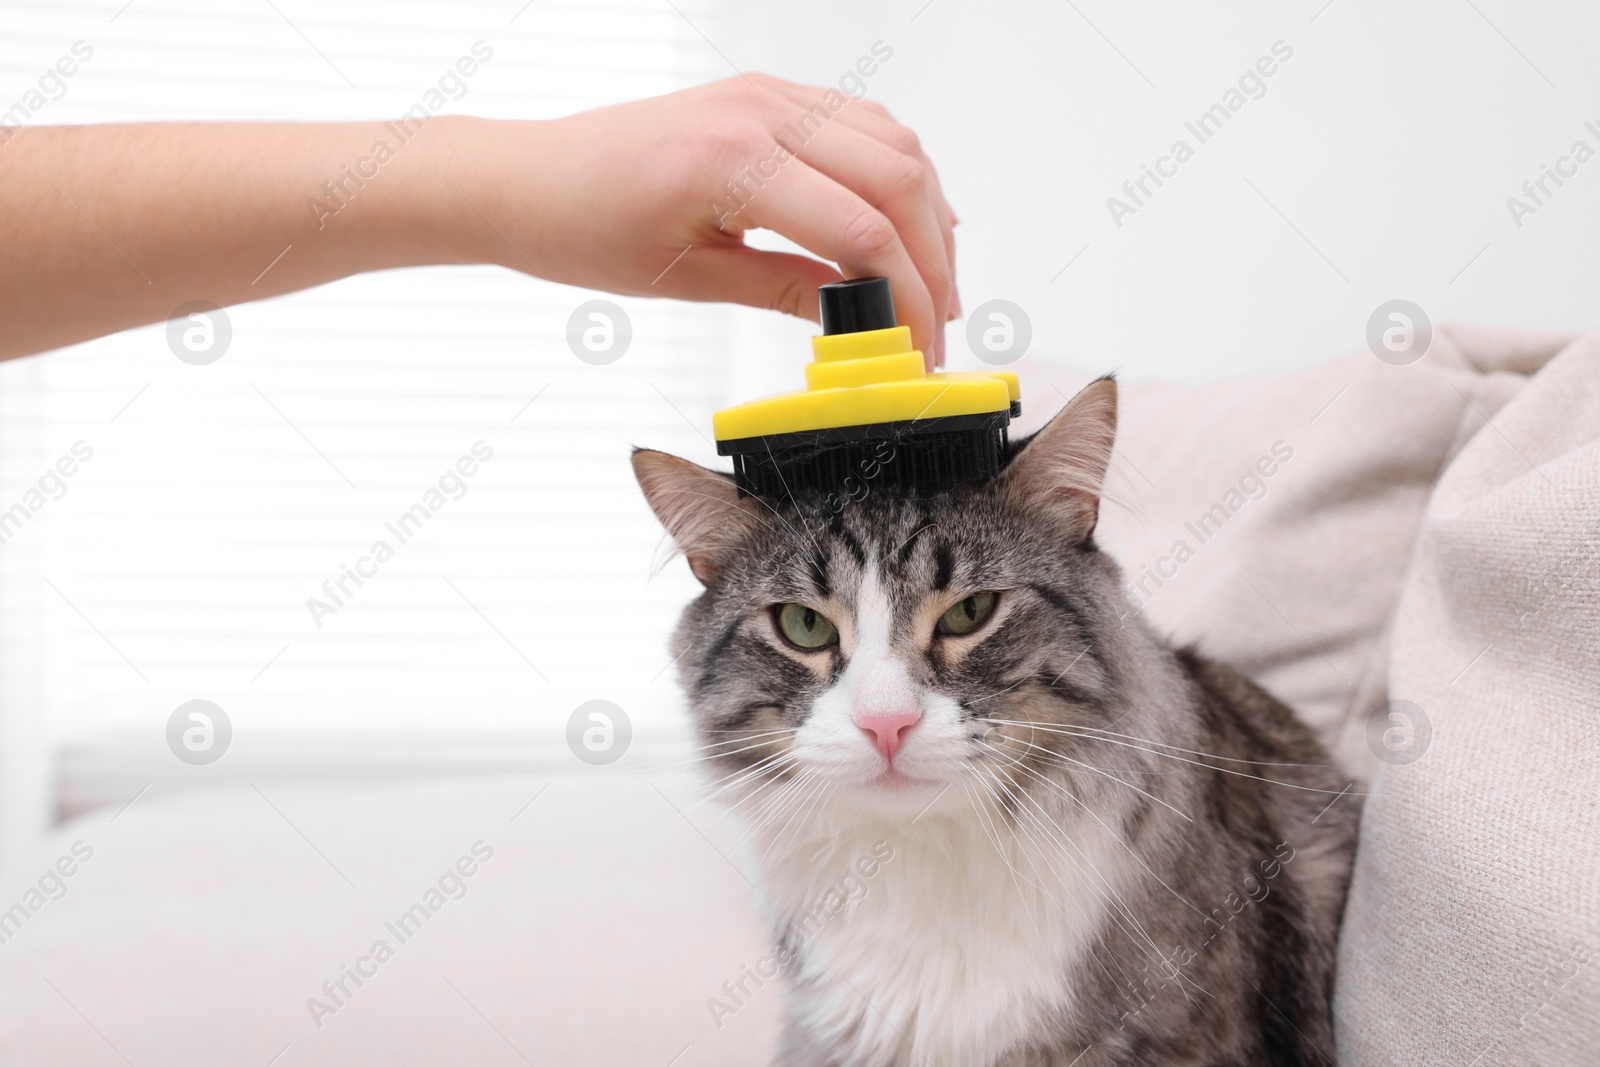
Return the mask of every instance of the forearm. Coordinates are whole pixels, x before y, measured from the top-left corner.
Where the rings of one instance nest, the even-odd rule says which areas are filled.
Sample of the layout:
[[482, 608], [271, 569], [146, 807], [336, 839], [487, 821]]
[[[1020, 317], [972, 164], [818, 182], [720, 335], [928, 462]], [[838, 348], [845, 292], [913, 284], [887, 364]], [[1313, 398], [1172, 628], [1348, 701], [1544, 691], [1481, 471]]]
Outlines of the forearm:
[[0, 151], [0, 359], [41, 351], [166, 318], [188, 300], [226, 305], [290, 292], [361, 272], [409, 265], [472, 262], [499, 257], [482, 235], [488, 228], [447, 173], [461, 133], [461, 120], [439, 117], [408, 130], [395, 123], [309, 124], [158, 124], [32, 128], [19, 132]]
[[[191, 300], [226, 305], [278, 295], [366, 271], [423, 264], [492, 263], [556, 282], [629, 295], [742, 303], [817, 318], [816, 287], [846, 275], [890, 277], [898, 313], [931, 365], [942, 361], [944, 323], [955, 316], [953, 216], [916, 137], [878, 104], [761, 75], [748, 76], [543, 122], [446, 117], [353, 124], [195, 124], [41, 127], [0, 134], [0, 358], [42, 351], [170, 317]], [[743, 237], [749, 229], [775, 230], [819, 258], [751, 249]]]

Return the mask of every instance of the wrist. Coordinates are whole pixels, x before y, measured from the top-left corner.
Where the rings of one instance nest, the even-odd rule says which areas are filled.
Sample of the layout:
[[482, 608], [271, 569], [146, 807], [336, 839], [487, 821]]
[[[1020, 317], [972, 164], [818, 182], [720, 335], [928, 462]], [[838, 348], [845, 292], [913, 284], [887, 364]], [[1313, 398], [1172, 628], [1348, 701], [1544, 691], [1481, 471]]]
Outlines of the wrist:
[[455, 116], [437, 116], [421, 124], [398, 119], [370, 126], [370, 142], [362, 175], [367, 182], [355, 196], [370, 201], [364, 205], [352, 197], [351, 207], [360, 207], [349, 231], [365, 270], [425, 265], [455, 265], [500, 262], [490, 239], [496, 235], [472, 206], [477, 200], [485, 120]]
[[539, 210], [553, 198], [539, 167], [548, 122], [487, 119], [467, 116], [451, 116], [430, 120], [424, 159], [413, 176], [412, 207], [414, 222], [433, 257], [430, 262], [461, 264], [493, 264], [526, 273], [536, 273], [543, 230]]

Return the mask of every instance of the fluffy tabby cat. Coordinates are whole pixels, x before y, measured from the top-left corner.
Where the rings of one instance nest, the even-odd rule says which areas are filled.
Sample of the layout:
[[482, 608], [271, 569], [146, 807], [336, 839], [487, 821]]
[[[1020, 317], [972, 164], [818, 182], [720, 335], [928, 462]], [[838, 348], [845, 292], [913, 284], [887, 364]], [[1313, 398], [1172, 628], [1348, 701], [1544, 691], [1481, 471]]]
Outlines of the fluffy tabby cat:
[[789, 1017], [777, 1061], [784, 1067], [1077, 1067], [1334, 1063], [1330, 1002], [1336, 938], [1352, 860], [1358, 805], [1316, 741], [1284, 705], [1229, 669], [1167, 644], [1124, 607], [1118, 566], [1091, 539], [1116, 428], [1116, 386], [1107, 378], [1085, 388], [1041, 432], [1010, 446], [1000, 477], [916, 499], [877, 490], [839, 510], [820, 499], [740, 500], [729, 477], [655, 451], [636, 451], [632, 463], [647, 499], [706, 589], [685, 611], [673, 647], [720, 793], [745, 811], [764, 872], [763, 896], [782, 960]]

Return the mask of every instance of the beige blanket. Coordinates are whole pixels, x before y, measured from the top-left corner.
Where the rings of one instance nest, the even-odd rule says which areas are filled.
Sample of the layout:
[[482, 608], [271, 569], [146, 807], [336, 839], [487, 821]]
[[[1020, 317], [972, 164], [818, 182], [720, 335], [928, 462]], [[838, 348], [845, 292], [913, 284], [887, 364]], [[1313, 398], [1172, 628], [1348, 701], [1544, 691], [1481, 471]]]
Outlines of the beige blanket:
[[1341, 1064], [1600, 1064], [1600, 732], [1600, 339], [1446, 327], [1421, 362], [1393, 367], [1364, 352], [1279, 378], [1196, 390], [1133, 389], [1128, 396], [1115, 487], [1128, 507], [1105, 509], [1101, 538], [1130, 571], [1129, 607], [1173, 635], [1243, 668], [1297, 708], [1329, 744], [1367, 798], [1358, 861], [1344, 932], [1336, 1006]]

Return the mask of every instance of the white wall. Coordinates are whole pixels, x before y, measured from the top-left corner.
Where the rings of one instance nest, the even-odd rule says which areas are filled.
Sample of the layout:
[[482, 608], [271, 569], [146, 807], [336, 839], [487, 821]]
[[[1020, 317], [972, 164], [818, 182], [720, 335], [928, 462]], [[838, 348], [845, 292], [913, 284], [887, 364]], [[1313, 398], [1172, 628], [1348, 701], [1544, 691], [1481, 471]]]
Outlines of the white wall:
[[[736, 35], [717, 44], [737, 66], [827, 85], [878, 38], [896, 49], [868, 90], [921, 134], [959, 215], [959, 278], [966, 309], [997, 296], [1020, 304], [1033, 319], [1035, 356], [1091, 374], [1119, 366], [1128, 380], [1202, 381], [1291, 367], [1363, 347], [1366, 320], [1378, 304], [1398, 296], [1419, 303], [1433, 319], [1581, 330], [1595, 324], [1600, 265], [1592, 238], [1600, 229], [1600, 158], [1589, 163], [1518, 229], [1505, 201], [1580, 138], [1599, 152], [1600, 94], [1592, 52], [1600, 21], [1594, 5], [1468, 0], [1117, 4], [1113, 3], [817, 0], [803, 5], [746, 6]], [[1105, 201], [1184, 136], [1183, 123], [1208, 108], [1280, 39], [1294, 56], [1137, 214], [1114, 226]]]

